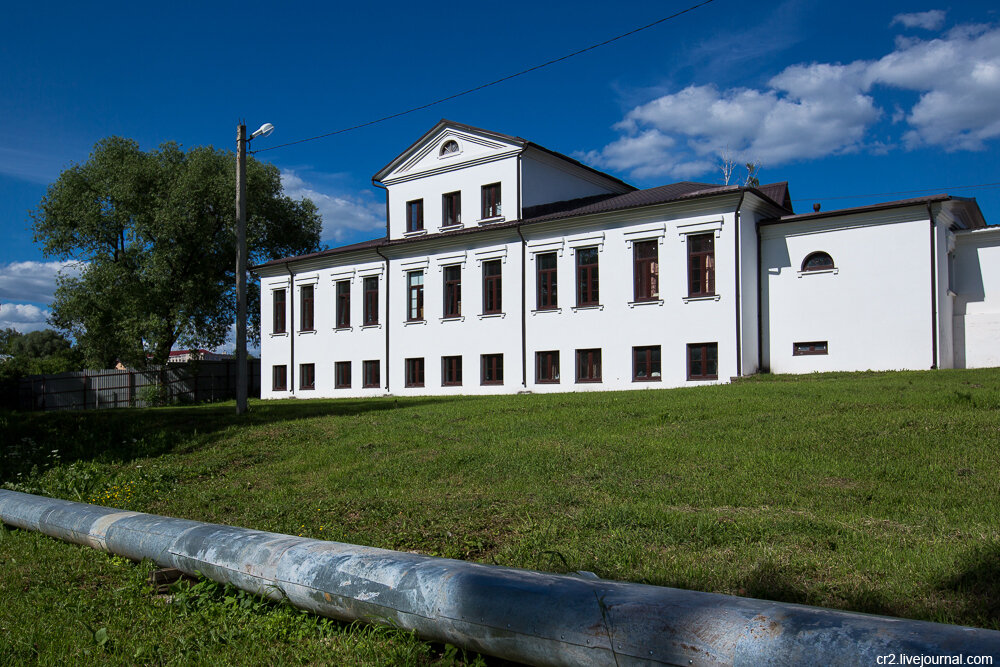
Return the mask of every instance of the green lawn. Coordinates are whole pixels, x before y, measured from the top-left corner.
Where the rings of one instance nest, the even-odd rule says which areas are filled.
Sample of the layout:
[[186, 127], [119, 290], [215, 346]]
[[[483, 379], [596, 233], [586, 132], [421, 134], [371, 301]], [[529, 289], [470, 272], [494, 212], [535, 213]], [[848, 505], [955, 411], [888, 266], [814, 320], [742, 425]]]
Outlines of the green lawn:
[[[762, 377], [724, 386], [611, 393], [255, 402], [247, 419], [236, 418], [233, 404], [81, 413], [1, 413], [0, 479], [12, 488], [123, 508], [347, 542], [557, 572], [589, 569], [602, 577], [1000, 629], [1000, 369]], [[149, 565], [137, 567], [104, 554], [18, 531], [4, 531], [0, 540], [0, 662], [61, 662], [89, 651], [112, 662], [190, 660], [192, 650], [207, 661], [266, 663], [278, 660], [421, 664], [463, 662], [450, 647], [430, 647], [401, 632], [350, 628], [201, 584], [171, 605], [152, 597], [141, 585]]]

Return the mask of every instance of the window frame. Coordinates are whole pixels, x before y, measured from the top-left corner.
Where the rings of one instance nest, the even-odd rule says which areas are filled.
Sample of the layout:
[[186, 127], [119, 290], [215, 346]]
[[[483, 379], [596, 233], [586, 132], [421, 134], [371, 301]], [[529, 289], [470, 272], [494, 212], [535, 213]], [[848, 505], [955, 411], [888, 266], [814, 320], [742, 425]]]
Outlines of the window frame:
[[[687, 344], [687, 381], [718, 380], [718, 342], [707, 342], [705, 343], [691, 343]], [[692, 370], [693, 361], [692, 354], [693, 350], [699, 350], [702, 355], [702, 373], [698, 375], [693, 375]], [[708, 353], [709, 349], [714, 349], [715, 353], [715, 374], [710, 374], [706, 372], [709, 365], [709, 357]]]
[[[363, 326], [377, 325], [379, 322], [378, 303], [379, 299], [379, 289], [378, 284], [379, 280], [377, 276], [363, 277]], [[374, 284], [374, 290], [370, 287]]]
[[[660, 297], [658, 267], [659, 269], [659, 241], [655, 240], [633, 241], [633, 261], [634, 285], [633, 298], [634, 302], [643, 302], [658, 301]], [[652, 247], [652, 256], [640, 257], [640, 251]]]
[[[652, 346], [633, 346], [632, 351], [632, 382], [658, 382], [662, 381], [662, 350], [660, 345], [654, 345]], [[641, 354], [643, 356], [642, 363], [648, 366], [647, 375], [642, 377], [638, 375]], [[658, 359], [654, 360], [654, 351]], [[654, 375], [654, 368], [658, 374]]]
[[286, 289], [282, 288], [272, 290], [272, 334], [283, 334], [287, 333], [287, 312]]
[[462, 268], [460, 264], [443, 266], [442, 268], [443, 280], [443, 297], [442, 318], [460, 318], [462, 314], [461, 289]]
[[[442, 194], [442, 227], [451, 227], [461, 225], [461, 190]], [[449, 221], [449, 214], [452, 219]]]
[[[711, 232], [699, 234], [690, 234], [687, 238], [688, 278], [688, 297], [707, 297], [716, 295], [715, 266], [715, 235]], [[708, 249], [694, 249], [699, 242], [707, 242]]]
[[[337, 389], [349, 389], [352, 385], [352, 361], [339, 361], [334, 364], [335, 377], [334, 388]], [[344, 381], [345, 370], [346, 372], [346, 381]]]
[[314, 308], [315, 300], [315, 285], [302, 285], [300, 288], [300, 331], [307, 332], [315, 331], [315, 312]]
[[[539, 253], [535, 254], [536, 272], [536, 310], [553, 310], [558, 309], [558, 254], [555, 250], [551, 252]], [[550, 278], [551, 285], [548, 294], [548, 302], [543, 302], [543, 278]], [[552, 258], [553, 266], [550, 268], [542, 268], [542, 259]]]
[[423, 198], [406, 201], [406, 232], [410, 233], [424, 230], [424, 213]]
[[804, 341], [802, 342], [793, 342], [793, 356], [824, 356], [829, 354], [829, 348], [828, 341]]
[[[576, 303], [577, 307], [600, 306], [599, 289], [599, 248], [595, 246], [589, 246], [575, 249], [576, 261]], [[583, 256], [593, 252], [593, 261], [586, 264], [582, 263]]]
[[[503, 353], [496, 353], [494, 354], [482, 354], [480, 367], [481, 373], [481, 380], [480, 384], [484, 386], [503, 385], [504, 381], [503, 374]], [[487, 380], [487, 372], [488, 368], [495, 377], [492, 379]]]
[[[407, 272], [407, 322], [416, 322], [425, 321], [424, 286], [424, 270], [413, 270]], [[420, 280], [419, 285], [413, 281], [417, 276]]]
[[[483, 314], [499, 314], [503, 312], [502, 299], [502, 260], [498, 259], [484, 260], [481, 265], [483, 277]], [[496, 271], [495, 275], [488, 274], [488, 267], [496, 267]], [[490, 308], [491, 300], [494, 304], [494, 308]]]
[[481, 186], [481, 219], [485, 220], [502, 217], [502, 212], [501, 197], [502, 191], [500, 182], [496, 182]]
[[345, 329], [350, 328], [350, 314], [351, 280], [338, 280], [335, 284], [335, 294], [336, 306], [335, 310], [336, 328], [341, 329]]
[[462, 386], [462, 361], [463, 357], [459, 355], [453, 356], [442, 356], [441, 381], [442, 386]]
[[304, 391], [315, 390], [315, 363], [300, 363], [299, 382], [299, 390]]
[[[602, 352], [601, 348], [576, 349], [575, 354], [576, 361], [575, 366], [575, 382], [579, 384], [602, 383]], [[595, 378], [592, 374], [586, 378], [581, 371], [585, 366], [586, 361], [586, 368], [591, 369], [596, 367], [597, 373]], [[592, 363], [596, 357], [596, 364]]]
[[535, 365], [535, 380], [536, 384], [559, 384], [561, 379], [560, 366], [560, 357], [558, 349], [548, 351], [537, 351]]
[[410, 388], [420, 388], [425, 386], [425, 369], [424, 358], [405, 358], [404, 386]]
[[[287, 365], [283, 364], [272, 366], [272, 391], [288, 391], [288, 378]], [[280, 385], [278, 381], [279, 373], [280, 368]]]
[[[799, 270], [804, 273], [813, 272], [831, 271], [837, 268], [831, 255], [825, 251], [812, 251], [803, 260]], [[811, 267], [808, 266], [809, 262], [815, 258], [821, 258], [823, 257], [829, 259], [829, 264], [824, 264], [819, 266]]]
[[[363, 360], [363, 369], [362, 388], [381, 388], [380, 373], [380, 360]], [[371, 374], [374, 369], [374, 375]]]

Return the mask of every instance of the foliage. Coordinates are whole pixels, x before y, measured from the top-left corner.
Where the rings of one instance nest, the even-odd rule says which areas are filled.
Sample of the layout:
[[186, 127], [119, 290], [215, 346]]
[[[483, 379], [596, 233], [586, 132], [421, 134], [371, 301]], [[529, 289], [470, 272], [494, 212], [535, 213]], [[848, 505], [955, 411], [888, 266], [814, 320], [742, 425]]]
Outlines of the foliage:
[[[87, 162], [64, 171], [33, 212], [35, 238], [47, 255], [86, 261], [81, 275], [60, 277], [51, 320], [62, 330], [71, 332], [85, 353], [88, 364], [98, 367], [112, 367], [117, 359], [133, 367], [164, 363], [173, 345], [214, 348], [224, 343], [235, 316], [235, 159], [233, 153], [203, 146], [186, 151], [173, 142], [146, 153], [132, 140], [112, 136], [97, 143]], [[250, 263], [316, 250], [322, 221], [310, 200], [296, 202], [283, 194], [278, 168], [249, 158], [247, 166], [247, 234]], [[258, 288], [252, 283], [248, 292], [249, 332], [258, 331]]]
[[0, 330], [0, 382], [7, 381], [34, 374], [51, 374], [81, 370], [83, 366], [83, 357], [79, 349], [72, 346], [71, 341], [57, 332], [47, 329], [23, 334], [13, 329]]

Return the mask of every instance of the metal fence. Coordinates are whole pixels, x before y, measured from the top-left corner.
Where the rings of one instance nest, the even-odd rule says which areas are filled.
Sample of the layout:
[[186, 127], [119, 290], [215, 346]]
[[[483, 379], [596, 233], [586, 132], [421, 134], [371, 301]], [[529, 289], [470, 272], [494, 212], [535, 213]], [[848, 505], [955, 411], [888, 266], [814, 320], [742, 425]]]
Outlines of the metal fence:
[[[184, 364], [172, 364], [141, 370], [121, 370], [113, 369], [30, 376], [19, 381], [17, 408], [25, 410], [103, 409], [121, 407], [148, 407], [179, 403], [195, 403], [236, 398], [236, 360], [208, 361], [203, 360]], [[260, 397], [260, 360], [248, 360], [248, 396]]]

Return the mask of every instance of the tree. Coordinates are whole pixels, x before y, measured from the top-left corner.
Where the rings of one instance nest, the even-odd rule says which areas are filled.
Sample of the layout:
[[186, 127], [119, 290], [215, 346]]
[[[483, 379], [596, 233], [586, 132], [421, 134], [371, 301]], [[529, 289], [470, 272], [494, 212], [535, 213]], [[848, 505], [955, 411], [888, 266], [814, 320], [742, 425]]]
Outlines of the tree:
[[0, 380], [12, 380], [29, 375], [58, 373], [81, 370], [83, 366], [83, 357], [79, 350], [73, 347], [71, 341], [55, 331], [48, 329], [23, 334], [13, 329], [5, 329], [0, 332]]
[[[174, 142], [162, 144], [157, 151], [143, 152], [134, 140], [111, 136], [97, 143], [87, 162], [64, 171], [32, 213], [34, 234], [46, 254], [86, 262], [80, 275], [60, 278], [52, 309], [52, 324], [73, 335], [90, 365], [113, 366], [116, 359], [134, 367], [165, 363], [174, 344], [195, 348], [219, 346], [226, 341], [235, 318], [235, 154], [201, 146], [185, 152]], [[249, 158], [247, 166], [247, 239], [250, 264], [317, 250], [322, 220], [310, 200], [295, 201], [284, 195], [277, 167]], [[251, 280], [248, 289], [249, 330], [254, 341], [259, 330], [259, 287]]]

